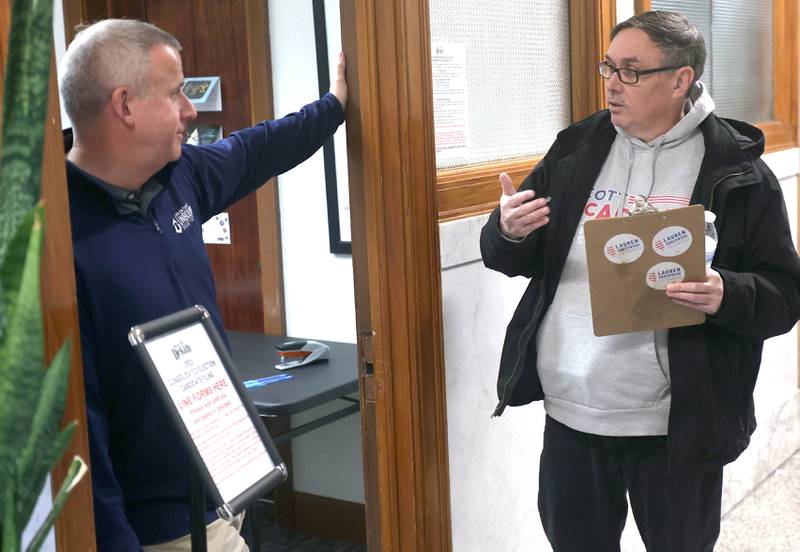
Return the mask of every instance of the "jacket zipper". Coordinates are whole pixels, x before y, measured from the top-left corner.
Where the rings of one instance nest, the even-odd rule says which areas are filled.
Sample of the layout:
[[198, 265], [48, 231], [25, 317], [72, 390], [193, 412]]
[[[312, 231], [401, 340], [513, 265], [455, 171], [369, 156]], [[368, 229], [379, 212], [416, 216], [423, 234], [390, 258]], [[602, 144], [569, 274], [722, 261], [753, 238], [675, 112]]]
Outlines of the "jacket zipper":
[[[525, 337], [537, 320], [543, 303], [544, 297], [543, 290], [540, 289], [538, 300], [530, 320], [521, 333], [517, 343], [517, 358], [510, 377], [506, 382], [503, 388], [503, 392], [500, 398], [499, 403], [491, 417], [496, 417], [501, 415], [508, 403], [508, 392], [509, 384], [517, 379], [517, 374], [522, 355], [521, 353], [523, 342]], [[544, 284], [544, 278], [538, 287], [543, 288]]]
[[715, 198], [715, 193], [717, 186], [727, 179], [738, 176], [741, 176], [751, 171], [746, 170], [736, 173], [732, 173], [724, 176], [717, 180], [712, 186], [711, 195], [709, 205], [709, 211], [713, 211], [714, 200]]

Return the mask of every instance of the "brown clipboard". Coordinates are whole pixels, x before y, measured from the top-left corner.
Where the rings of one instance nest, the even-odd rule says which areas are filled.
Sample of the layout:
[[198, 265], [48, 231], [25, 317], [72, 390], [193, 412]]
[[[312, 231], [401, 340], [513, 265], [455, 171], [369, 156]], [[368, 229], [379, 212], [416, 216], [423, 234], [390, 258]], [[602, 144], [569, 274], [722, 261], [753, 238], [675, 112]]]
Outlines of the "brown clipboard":
[[693, 206], [646, 214], [587, 221], [584, 228], [594, 335], [600, 336], [701, 324], [705, 321], [705, 314], [696, 310], [675, 304], [664, 292], [666, 284], [675, 281], [697, 282], [705, 281], [704, 252], [704, 209], [702, 205]]

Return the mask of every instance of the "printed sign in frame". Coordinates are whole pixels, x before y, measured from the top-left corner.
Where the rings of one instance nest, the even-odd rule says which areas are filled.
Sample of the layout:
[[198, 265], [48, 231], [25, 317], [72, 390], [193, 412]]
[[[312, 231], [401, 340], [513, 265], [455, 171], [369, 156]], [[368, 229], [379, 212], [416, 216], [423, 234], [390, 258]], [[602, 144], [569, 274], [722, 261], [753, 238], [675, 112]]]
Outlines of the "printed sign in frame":
[[221, 518], [229, 520], [244, 510], [252, 501], [265, 494], [287, 478], [288, 472], [271, 438], [259, 417], [236, 373], [233, 362], [207, 310], [197, 305], [188, 309], [130, 328], [129, 339], [159, 393], [189, 452], [196, 471], [204, 482]]

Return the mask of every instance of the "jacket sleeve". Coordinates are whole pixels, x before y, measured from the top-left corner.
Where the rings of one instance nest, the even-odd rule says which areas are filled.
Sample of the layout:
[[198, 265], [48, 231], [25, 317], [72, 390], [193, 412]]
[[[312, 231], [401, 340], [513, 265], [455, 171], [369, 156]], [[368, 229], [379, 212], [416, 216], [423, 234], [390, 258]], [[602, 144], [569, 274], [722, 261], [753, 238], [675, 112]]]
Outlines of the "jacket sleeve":
[[[109, 431], [105, 408], [101, 394], [93, 345], [92, 326], [85, 308], [80, 308], [81, 353], [83, 358], [85, 395], [89, 442], [93, 501], [97, 544], [98, 550], [104, 552], [138, 552], [140, 548], [139, 540], [126, 518], [122, 491], [115, 475], [108, 449]], [[79, 279], [79, 301], [81, 299]]]
[[778, 182], [765, 166], [766, 173], [763, 184], [747, 197], [748, 221], [739, 222], [747, 225], [742, 246], [741, 271], [714, 267], [720, 274], [723, 280], [724, 291], [722, 303], [718, 312], [708, 318], [708, 322], [731, 332], [753, 340], [762, 340], [788, 332], [797, 322], [800, 315], [800, 260], [792, 240], [787, 213]]
[[276, 120], [264, 121], [252, 127], [232, 133], [229, 137], [206, 146], [184, 146], [183, 151], [194, 171], [192, 180], [198, 200], [201, 220], [205, 221], [264, 184], [271, 178], [293, 168], [313, 155], [334, 133], [344, 120], [344, 112], [337, 98], [329, 93], [319, 100], [305, 106], [299, 111]]
[[[488, 220], [482, 229], [480, 237], [480, 246], [483, 262], [486, 267], [512, 277], [521, 275], [530, 278], [540, 273], [543, 265], [541, 252], [545, 240], [546, 226], [536, 230], [520, 241], [511, 240], [504, 236], [500, 229], [500, 210], [499, 205], [491, 214]], [[544, 196], [549, 188], [550, 159], [555, 156], [554, 151], [557, 145], [553, 145], [548, 153], [523, 181], [518, 191], [533, 189], [538, 197]]]

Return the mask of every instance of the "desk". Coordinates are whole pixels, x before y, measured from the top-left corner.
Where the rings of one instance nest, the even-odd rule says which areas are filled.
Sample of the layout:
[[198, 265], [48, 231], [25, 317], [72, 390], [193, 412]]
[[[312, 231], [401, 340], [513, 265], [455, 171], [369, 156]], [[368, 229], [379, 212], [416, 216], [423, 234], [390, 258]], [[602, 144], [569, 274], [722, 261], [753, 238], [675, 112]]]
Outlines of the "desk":
[[359, 411], [359, 401], [346, 396], [358, 391], [357, 346], [353, 344], [324, 341], [330, 348], [330, 358], [326, 361], [283, 371], [273, 368], [279, 360], [275, 346], [292, 338], [284, 336], [275, 336], [234, 331], [227, 331], [234, 363], [242, 381], [278, 374], [291, 374], [294, 378], [247, 390], [261, 416], [287, 416], [304, 411], [336, 399], [342, 399], [351, 403], [347, 407], [276, 435], [272, 435], [274, 442], [280, 444], [300, 435], [351, 414]]
[[[298, 436], [359, 411], [359, 400], [346, 396], [358, 391], [357, 346], [353, 344], [324, 341], [330, 348], [329, 360], [283, 371], [273, 368], [279, 359], [275, 346], [291, 339], [285, 336], [276, 336], [226, 330], [233, 360], [241, 381], [281, 374], [291, 374], [294, 378], [273, 383], [266, 386], [246, 389], [261, 417], [273, 419], [267, 425], [274, 443], [278, 446], [282, 457], [289, 470], [289, 479], [282, 488], [277, 489], [274, 498], [260, 501], [271, 505], [282, 526], [292, 529], [295, 525], [294, 508], [290, 440]], [[349, 405], [296, 427], [291, 427], [290, 416], [338, 399], [348, 401]], [[250, 531], [258, 549], [261, 543], [255, 515], [252, 511], [246, 516], [250, 521]]]

